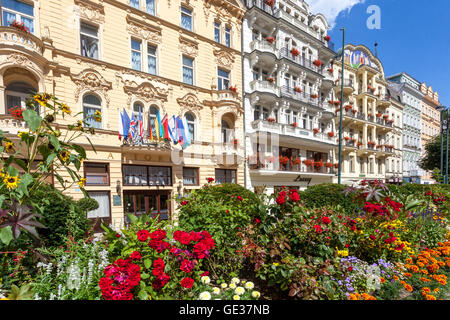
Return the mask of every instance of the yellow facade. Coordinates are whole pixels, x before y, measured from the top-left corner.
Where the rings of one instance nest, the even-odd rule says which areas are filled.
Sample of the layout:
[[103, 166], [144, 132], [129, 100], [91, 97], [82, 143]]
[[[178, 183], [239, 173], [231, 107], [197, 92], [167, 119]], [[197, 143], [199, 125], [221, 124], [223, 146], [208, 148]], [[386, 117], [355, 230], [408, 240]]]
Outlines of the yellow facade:
[[[385, 78], [383, 67], [379, 59], [373, 55], [369, 49], [362, 45], [355, 46], [347, 45], [345, 52], [344, 87], [344, 100], [342, 108], [343, 139], [342, 156], [343, 163], [342, 172], [342, 179], [343, 183], [351, 184], [366, 179], [372, 180], [379, 179], [391, 182], [401, 181], [402, 173], [402, 103], [394, 101], [388, 90], [388, 84]], [[341, 62], [334, 69], [335, 89], [335, 100], [339, 100], [341, 96]], [[339, 128], [340, 114], [340, 107], [336, 107], [336, 128]]]
[[[422, 144], [422, 156], [424, 156], [426, 151], [425, 146], [436, 136], [440, 134], [440, 127], [441, 117], [440, 113], [437, 108], [440, 107], [439, 96], [438, 92], [433, 90], [431, 86], [428, 87], [424, 82], [420, 88], [421, 92], [425, 95], [424, 99], [422, 101], [422, 132], [421, 136]], [[436, 182], [432, 177], [431, 172], [425, 172], [422, 178], [423, 183], [428, 184], [433, 184]]]
[[[110, 218], [115, 225], [123, 223], [125, 198], [132, 199], [132, 207], [158, 208], [158, 213], [168, 210], [169, 216], [175, 212], [176, 206], [174, 199], [177, 195], [202, 186], [208, 176], [244, 184], [242, 145], [243, 140], [243, 118], [241, 87], [241, 26], [244, 8], [240, 1], [228, 0], [155, 0], [153, 8], [146, 8], [147, 1], [111, 0], [19, 0], [32, 8], [34, 35], [6, 26], [0, 27], [0, 127], [12, 137], [25, 125], [8, 115], [8, 109], [28, 90], [51, 93], [70, 106], [74, 114], [92, 107], [99, 100], [102, 114], [102, 122], [95, 135], [89, 136], [98, 152], [93, 152], [85, 140], [77, 141], [89, 150], [85, 163], [107, 164], [108, 177], [99, 178], [103, 183], [85, 186], [88, 192], [107, 192], [109, 198]], [[161, 117], [184, 116], [189, 112], [194, 129], [192, 145], [183, 150], [177, 145], [152, 142], [143, 145], [125, 144], [118, 137], [119, 115], [124, 108], [130, 117], [141, 105], [145, 132], [149, 133], [148, 124], [153, 114], [151, 110], [160, 110]], [[147, 168], [146, 186], [127, 185], [124, 179], [124, 165], [136, 165], [170, 167], [168, 182], [160, 182], [158, 169]], [[195, 185], [184, 185], [183, 167], [195, 168], [198, 173]], [[219, 70], [227, 74], [229, 84], [239, 89], [235, 92], [222, 87], [218, 78]], [[26, 14], [3, 7], [1, 11], [7, 11], [20, 19], [31, 18]], [[83, 196], [76, 186], [66, 191], [76, 199]], [[62, 128], [75, 120], [57, 119], [58, 126]], [[215, 41], [215, 23], [220, 24], [220, 42]], [[183, 64], [189, 70], [183, 74]], [[192, 67], [184, 61], [193, 61]], [[190, 20], [193, 31], [188, 30]], [[139, 8], [132, 7], [138, 1]], [[152, 171], [157, 177], [153, 180]], [[221, 169], [230, 171], [215, 171]]]

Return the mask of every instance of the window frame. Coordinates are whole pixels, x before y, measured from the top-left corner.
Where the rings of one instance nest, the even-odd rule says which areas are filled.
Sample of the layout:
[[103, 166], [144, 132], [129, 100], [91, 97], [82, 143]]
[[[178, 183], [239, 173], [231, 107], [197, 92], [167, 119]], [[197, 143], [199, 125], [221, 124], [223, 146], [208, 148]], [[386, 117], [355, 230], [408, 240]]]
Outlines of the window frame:
[[[87, 93], [83, 94], [81, 101], [82, 105], [83, 117], [83, 121], [85, 121], [85, 109], [86, 105], [87, 105], [88, 108], [97, 109], [99, 109], [102, 115], [102, 119], [100, 123], [98, 128], [96, 127], [92, 127], [95, 129], [103, 129], [103, 127], [104, 119], [102, 110], [103, 110], [103, 104], [102, 98], [98, 95], [92, 92], [85, 92]], [[100, 102], [100, 106], [92, 105], [93, 104], [85, 104], [84, 101], [84, 97], [91, 95], [97, 98]], [[89, 128], [89, 126], [86, 126], [84, 123], [83, 126]]]
[[[187, 128], [185, 128], [186, 132], [186, 134], [189, 134], [189, 125], [191, 124], [193, 127], [193, 136], [191, 137], [191, 141], [195, 141], [196, 139], [197, 130], [196, 121], [197, 118], [194, 113], [193, 113], [189, 111], [185, 113], [184, 116], [186, 122]], [[193, 115], [191, 116], [195, 119], [191, 120], [188, 120], [187, 115]]]
[[[193, 32], [194, 30], [194, 14], [193, 10], [185, 6], [181, 6], [180, 11], [180, 27], [184, 29]], [[190, 29], [184, 27], [183, 24], [183, 15], [189, 17], [190, 19]], [[188, 11], [190, 12], [185, 12]], [[183, 11], [184, 10], [186, 11]]]
[[[182, 55], [182, 82], [185, 84], [194, 86], [196, 82], [195, 81], [195, 58], [193, 58], [187, 55]], [[185, 82], [184, 74], [184, 70], [185, 68], [193, 70], [192, 71], [192, 83]], [[184, 64], [184, 60], [185, 58], [191, 60], [192, 62], [192, 67]]]
[[[148, 42], [146, 43], [147, 45], [146, 47], [147, 51], [146, 50], [147, 57], [147, 73], [154, 75], [158, 75], [158, 46]], [[150, 71], [149, 64], [150, 59], [148, 58], [151, 57], [155, 59], [155, 73], [151, 73]], [[155, 48], [154, 55], [151, 55], [149, 51], [149, 47]]]
[[[139, 39], [132, 37], [130, 42], [130, 46], [131, 60], [130, 59], [131, 65], [131, 69], [138, 71], [142, 71], [143, 61], [143, 53], [142, 55], [143, 47], [143, 41], [140, 39]], [[133, 52], [137, 52], [139, 53], [140, 60], [140, 64], [139, 69], [135, 69], [133, 63]], [[140, 48], [139, 51], [138, 50], [133, 48], [133, 42], [135, 42], [139, 43]]]
[[[28, 19], [32, 20], [33, 28], [32, 33], [30, 29], [30, 34], [36, 35], [36, 28], [35, 24], [36, 20], [35, 11], [36, 9], [34, 5], [27, 1], [24, 1], [16, 0], [16, 2], [20, 2], [33, 7], [33, 15], [31, 16], [25, 13], [8, 8], [2, 5], [0, 0], [0, 12], [1, 26], [4, 26], [5, 21], [3, 21], [3, 12], [5, 11], [16, 16], [15, 21], [22, 23], [22, 16]], [[17, 18], [20, 17], [20, 19]]]
[[[130, 164], [122, 164], [122, 173], [123, 185], [129, 187], [143, 186], [146, 187], [172, 187], [174, 182], [173, 175], [173, 167], [171, 166], [160, 166], [152, 165]], [[146, 169], [146, 179], [147, 183], [145, 184], [126, 184], [125, 173], [124, 167], [145, 167]], [[169, 168], [170, 172], [169, 173], [169, 183], [164, 185], [160, 184], [150, 184], [150, 179], [151, 177], [150, 172], [150, 168]]]
[[[110, 186], [110, 178], [111, 180], [110, 171], [110, 163], [108, 162], [93, 162], [89, 161], [87, 162], [83, 162], [83, 176], [86, 180], [85, 185], [86, 187], [95, 186]], [[90, 165], [88, 164], [101, 165], [105, 165], [106, 167], [107, 180], [107, 184], [87, 184], [87, 177], [86, 173], [87, 173], [86, 167]]]
[[[217, 77], [218, 81], [217, 86], [217, 90], [220, 91], [228, 90], [229, 86], [230, 88], [231, 80], [231, 72], [225, 69], [218, 67], [217, 70]], [[220, 71], [224, 72], [228, 74], [228, 78], [226, 78], [220, 75]], [[225, 86], [225, 81], [228, 81], [228, 86]], [[221, 87], [223, 88], [220, 88]]]
[[224, 37], [224, 41], [225, 46], [230, 47], [231, 49], [232, 41], [232, 30], [230, 26], [226, 25], [225, 24]]
[[[101, 60], [101, 52], [100, 33], [100, 29], [99, 25], [90, 23], [85, 21], [85, 20], [80, 19], [80, 24], [79, 22], [80, 29], [79, 33], [80, 39], [80, 55], [87, 58], [97, 60]], [[83, 54], [83, 48], [82, 44], [83, 36], [85, 37], [92, 38], [97, 40], [97, 58], [91, 57], [84, 55]], [[87, 26], [87, 27], [94, 28], [97, 30], [97, 36], [95, 37], [91, 35], [82, 32], [82, 26], [83, 24]]]
[[224, 171], [225, 175], [225, 181], [226, 179], [226, 173], [229, 172], [234, 171], [235, 173], [235, 182], [228, 182], [226, 181], [222, 183], [225, 183], [238, 184], [238, 180], [237, 169], [231, 169], [215, 168], [215, 180], [218, 184], [217, 173], [218, 170]]
[[[183, 185], [186, 186], [192, 187], [193, 186], [199, 186], [200, 184], [200, 173], [199, 175], [200, 168], [198, 167], [183, 167]], [[185, 169], [191, 169], [195, 170], [196, 184], [187, 184], [184, 182], [185, 174]]]
[[221, 23], [217, 21], [214, 21], [214, 41], [218, 43], [221, 43], [221, 32], [222, 26], [221, 28]]

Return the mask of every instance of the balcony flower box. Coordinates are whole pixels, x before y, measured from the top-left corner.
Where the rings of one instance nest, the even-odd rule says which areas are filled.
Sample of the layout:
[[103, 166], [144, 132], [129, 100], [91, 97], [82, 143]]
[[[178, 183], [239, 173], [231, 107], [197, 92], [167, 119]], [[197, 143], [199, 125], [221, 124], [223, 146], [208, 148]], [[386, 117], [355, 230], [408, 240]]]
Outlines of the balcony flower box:
[[358, 142], [357, 146], [360, 147], [363, 145], [362, 142]]
[[350, 142], [350, 137], [344, 137], [344, 140], [348, 142], [349, 140]]
[[324, 40], [328, 42], [331, 40], [331, 37], [328, 35], [324, 37]]
[[280, 155], [279, 160], [280, 163], [285, 165], [289, 163], [289, 158], [287, 157], [281, 156]]
[[344, 109], [345, 107], [345, 110], [350, 111], [348, 110], [352, 109], [352, 105], [345, 105]]
[[318, 59], [314, 61], [313, 64], [318, 67], [319, 67], [323, 64], [322, 61], [321, 61]]
[[383, 114], [383, 118], [386, 120], [384, 121], [388, 121], [389, 117], [390, 116], [386, 114], [384, 116]]
[[292, 127], [297, 128], [298, 126], [299, 125], [295, 122], [291, 124]]
[[377, 113], [376, 115], [379, 119], [382, 115], [382, 113]]
[[272, 7], [273, 7], [274, 3], [275, 0], [264, 0], [264, 3], [269, 6]]
[[265, 40], [271, 44], [274, 44], [272, 43], [276, 40], [275, 39], [274, 37], [266, 37]]
[[321, 169], [324, 165], [323, 161], [322, 160], [318, 160], [320, 161], [314, 162], [314, 167], [317, 169]]
[[266, 81], [271, 82], [269, 83], [274, 83], [275, 82], [275, 78], [273, 77], [266, 77]]
[[334, 70], [333, 68], [329, 68], [327, 71], [331, 74], [333, 74]]
[[304, 160], [303, 162], [306, 166], [310, 167], [313, 166], [314, 162], [314, 161], [307, 159], [308, 160]]
[[235, 86], [231, 86], [230, 85], [229, 90], [235, 92], [236, 94], [237, 90], [237, 87]]
[[294, 86], [294, 91], [298, 93], [301, 93], [302, 91], [302, 89], [300, 87], [296, 86], [295, 88]]
[[335, 163], [334, 166], [337, 170], [339, 167], [339, 163]]
[[25, 26], [23, 22], [13, 21], [13, 22], [9, 24], [9, 26], [14, 28], [18, 30], [26, 33], [30, 33], [29, 29]]
[[11, 108], [10, 107], [9, 111], [12, 116], [16, 119], [19, 120], [23, 120], [23, 112], [22, 108], [18, 106], [15, 106]]
[[325, 165], [326, 167], [330, 169], [334, 167], [334, 164], [329, 162], [328, 161]]
[[267, 121], [271, 123], [275, 123], [276, 121], [276, 119], [274, 118], [267, 118]]
[[318, 94], [315, 94], [311, 95], [311, 98], [316, 99], [319, 97]]
[[291, 52], [291, 54], [295, 57], [299, 55], [300, 53], [298, 49], [294, 48], [292, 48], [290, 52]]
[[333, 132], [329, 132], [328, 135], [330, 138], [334, 138], [335, 137], [335, 133]]
[[355, 114], [359, 111], [356, 109], [354, 109], [352, 110], [353, 114]]
[[317, 128], [314, 128], [313, 131], [314, 135], [316, 135], [321, 131]]
[[301, 163], [301, 159], [300, 158], [296, 158], [294, 159], [290, 162], [294, 165], [300, 165]]

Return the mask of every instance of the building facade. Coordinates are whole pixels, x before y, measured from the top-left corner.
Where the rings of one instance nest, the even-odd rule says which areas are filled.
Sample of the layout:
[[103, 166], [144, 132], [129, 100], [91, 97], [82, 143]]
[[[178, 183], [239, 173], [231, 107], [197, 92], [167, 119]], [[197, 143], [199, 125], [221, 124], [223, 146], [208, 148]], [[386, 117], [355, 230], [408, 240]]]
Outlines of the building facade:
[[[392, 183], [401, 182], [402, 172], [402, 117], [403, 107], [402, 103], [394, 93], [386, 81], [383, 67], [379, 59], [366, 47], [362, 45], [347, 45], [345, 49], [344, 66], [344, 98], [342, 110], [343, 132], [342, 163], [342, 182], [348, 184], [356, 183], [364, 179], [369, 180], [381, 180]], [[335, 81], [334, 100], [340, 99], [341, 93], [341, 80], [342, 62], [334, 62], [337, 66], [333, 68]], [[336, 121], [336, 127], [339, 128], [340, 114], [340, 105], [335, 109]]]
[[[217, 181], [244, 184], [243, 129], [242, 93], [229, 87], [242, 87], [241, 60], [241, 26], [245, 8], [239, 0], [59, 0], [1, 0], [0, 53], [0, 127], [13, 139], [19, 129], [24, 129], [24, 123], [13, 119], [7, 110], [16, 105], [24, 105], [26, 96], [32, 91], [52, 93], [71, 107], [73, 114], [83, 111], [88, 115], [98, 110], [102, 112], [102, 122], [88, 124], [95, 127], [96, 134], [89, 136], [97, 152], [84, 140], [77, 141], [89, 151], [81, 172], [86, 178], [86, 191], [101, 204], [98, 210], [88, 213], [89, 218], [99, 218], [116, 226], [124, 221], [124, 212], [141, 213], [150, 211], [164, 219], [170, 218], [176, 208], [175, 198], [179, 195], [201, 187], [209, 176]], [[156, 115], [179, 116], [185, 120], [192, 144], [186, 148], [154, 138]], [[132, 117], [143, 116], [144, 134], [142, 139], [125, 141], [118, 139], [120, 113], [124, 110]], [[30, 30], [29, 34], [9, 26], [15, 20], [24, 23]], [[67, 194], [77, 199], [83, 196], [77, 185], [67, 190]], [[62, 128], [73, 121], [57, 119], [57, 125]]]
[[[420, 89], [424, 96], [422, 103], [423, 110], [422, 111], [422, 133], [421, 137], [422, 143], [422, 152], [421, 156], [424, 157], [426, 152], [425, 147], [433, 138], [440, 134], [441, 121], [441, 117], [440, 113], [438, 109], [441, 105], [439, 101], [439, 95], [437, 91], [433, 91], [431, 86], [428, 87], [425, 83], [421, 83]], [[428, 171], [424, 171], [422, 178], [422, 184], [435, 184], [436, 182], [432, 176], [432, 172]]]
[[246, 0], [247, 11], [243, 23], [243, 69], [246, 146], [246, 188], [271, 194], [283, 187], [303, 189], [310, 185], [331, 182], [334, 174], [336, 138], [333, 117], [334, 108], [326, 102], [333, 96], [333, 80], [329, 65], [334, 54], [330, 39], [327, 35], [328, 25], [326, 20], [321, 14], [315, 15], [311, 14], [307, 3], [301, 0], [285, 1]]
[[419, 163], [422, 156], [422, 127], [422, 108], [423, 110], [422, 102], [424, 98], [424, 94], [420, 90], [420, 83], [408, 74], [404, 73], [399, 74], [388, 77], [388, 80], [392, 82], [395, 90], [401, 93], [402, 99], [405, 105], [403, 112], [403, 178], [405, 182], [420, 184], [422, 183], [423, 170], [419, 168]]

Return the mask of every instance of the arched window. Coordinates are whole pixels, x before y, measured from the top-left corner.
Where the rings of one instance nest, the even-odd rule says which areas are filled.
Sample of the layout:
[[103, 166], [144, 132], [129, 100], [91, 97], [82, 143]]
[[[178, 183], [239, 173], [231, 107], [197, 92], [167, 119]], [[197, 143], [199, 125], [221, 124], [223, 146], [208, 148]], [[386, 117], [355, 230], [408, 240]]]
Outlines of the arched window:
[[83, 97], [83, 103], [84, 121], [86, 122], [87, 126], [95, 128], [100, 129], [102, 128], [102, 124], [101, 121], [96, 121], [94, 117], [93, 116], [97, 113], [101, 113], [101, 100], [96, 96], [92, 94], [88, 94]]
[[230, 135], [231, 129], [227, 121], [226, 120], [222, 120], [221, 126], [222, 140], [223, 143], [227, 143], [231, 140], [230, 139], [231, 133]]
[[149, 123], [152, 133], [152, 134], [154, 141], [157, 137], [156, 125], [157, 123], [157, 116], [159, 109], [155, 106], [152, 105], [150, 108], [149, 117]]
[[[14, 109], [17, 107], [24, 109], [26, 108], [26, 100], [30, 98], [30, 95], [37, 91], [37, 90], [30, 85], [24, 82], [13, 82], [6, 86], [6, 92], [5, 90], [6, 98], [6, 114], [11, 114], [10, 109]], [[39, 114], [39, 104], [34, 102], [35, 109]]]
[[133, 106], [133, 112], [132, 114], [134, 119], [137, 120], [139, 119], [139, 115], [140, 113], [142, 117], [144, 112], [144, 107], [142, 103], [138, 102], [135, 102]]
[[189, 136], [190, 141], [196, 140], [195, 139], [195, 116], [191, 113], [189, 112], [185, 114], [185, 116], [187, 127], [187, 133]]

